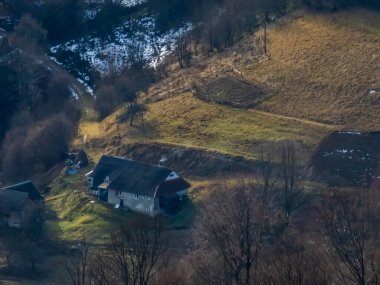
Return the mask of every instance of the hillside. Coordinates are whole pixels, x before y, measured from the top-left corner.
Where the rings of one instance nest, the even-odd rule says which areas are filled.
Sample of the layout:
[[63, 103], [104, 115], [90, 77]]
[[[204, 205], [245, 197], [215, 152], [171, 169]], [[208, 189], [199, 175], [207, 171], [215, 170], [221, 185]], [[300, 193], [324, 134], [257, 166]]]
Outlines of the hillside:
[[[306, 165], [318, 145], [326, 136], [336, 130], [348, 128], [363, 129], [376, 129], [379, 118], [378, 90], [380, 65], [379, 60], [380, 22], [376, 19], [377, 14], [363, 10], [357, 10], [323, 15], [300, 12], [284, 17], [269, 27], [269, 57], [263, 56], [255, 43], [260, 39], [260, 34], [242, 40], [232, 48], [208, 57], [194, 57], [192, 67], [181, 69], [174, 62], [168, 69], [169, 77], [152, 86], [144, 97], [148, 110], [144, 115], [145, 132], [143, 132], [141, 116], [135, 119], [133, 126], [117, 122], [118, 110], [101, 122], [93, 121], [90, 109], [82, 119], [79, 129], [79, 134], [74, 143], [74, 147], [84, 147], [95, 163], [103, 153], [125, 156], [156, 164], [161, 157], [168, 157], [168, 164], [186, 176], [194, 186], [191, 193], [200, 200], [216, 180], [222, 183], [234, 176], [252, 178], [249, 168], [252, 162], [259, 157], [263, 148], [278, 147], [284, 142], [292, 141], [296, 144], [299, 161]], [[84, 221], [77, 213], [72, 227], [64, 223], [71, 220], [70, 213], [63, 212], [60, 206], [65, 196], [59, 193], [60, 186], [55, 184], [55, 195], [47, 200], [61, 221], [61, 231], [51, 228], [59, 236], [67, 236], [81, 229], [81, 224], [97, 224], [96, 218], [91, 214], [90, 222]], [[267, 95], [259, 94], [263, 101], [253, 108], [238, 108], [224, 104], [223, 96], [234, 99], [240, 103], [245, 99], [250, 100], [249, 94], [256, 94], [251, 90], [262, 90]], [[230, 81], [237, 85], [243, 82], [242, 92], [248, 89], [247, 94], [227, 94], [232, 91], [225, 86], [227, 77], [239, 79]], [[188, 91], [191, 84], [196, 84], [199, 88], [205, 87], [206, 94], [198, 98]], [[215, 102], [206, 102], [208, 90], [215, 90]], [[75, 181], [64, 192], [83, 187], [82, 182]], [[104, 224], [113, 221], [105, 216]], [[78, 208], [84, 207], [79, 203]], [[88, 215], [87, 209], [84, 216]]]
[[[268, 28], [269, 38], [268, 55], [264, 55], [260, 44], [263, 38], [262, 31], [247, 36], [226, 50], [205, 55], [194, 53], [190, 67], [180, 69], [174, 58], [170, 59], [166, 78], [154, 84], [141, 98], [147, 109], [142, 116], [137, 115], [132, 125], [127, 122], [119, 123], [118, 116], [128, 105], [122, 106], [102, 121], [97, 121], [89, 97], [85, 101], [77, 135], [71, 143], [71, 149], [84, 149], [89, 156], [90, 164], [73, 175], [68, 175], [63, 165], [55, 167], [56, 177], [46, 190], [47, 219], [43, 239], [52, 243], [59, 250], [47, 252], [41, 268], [50, 273], [43, 278], [47, 280], [59, 279], [64, 272], [63, 261], [84, 235], [94, 248], [99, 248], [109, 238], [109, 234], [125, 222], [142, 218], [134, 212], [116, 210], [113, 205], [99, 202], [89, 194], [85, 174], [91, 170], [103, 154], [116, 155], [155, 164], [162, 160], [165, 166], [173, 169], [191, 183], [189, 198], [177, 214], [166, 219], [166, 230], [181, 242], [170, 248], [172, 255], [182, 257], [194, 250], [192, 237], [196, 232], [194, 224], [199, 221], [199, 210], [211, 201], [212, 190], [230, 190], [245, 183], [257, 191], [261, 178], [258, 166], [263, 166], [264, 152], [270, 150], [273, 169], [277, 168], [286, 150], [283, 146], [292, 141], [297, 152], [294, 167], [297, 177], [296, 186], [300, 188], [291, 218], [282, 213], [283, 205], [281, 193], [274, 194], [272, 214], [283, 221], [273, 226], [273, 236], [279, 237], [289, 229], [296, 238], [325, 248], [326, 236], [319, 237], [319, 225], [314, 225], [316, 209], [322, 209], [327, 202], [330, 180], [336, 180], [343, 166], [347, 166], [351, 179], [362, 167], [366, 179], [372, 182], [373, 172], [380, 156], [378, 148], [374, 150], [367, 148], [367, 134], [358, 132], [335, 132], [341, 130], [378, 130], [380, 122], [380, 15], [370, 11], [357, 9], [321, 15], [300, 10], [271, 23]], [[314, 158], [324, 179], [318, 181], [310, 169]], [[273, 191], [281, 182], [281, 169], [273, 172]], [[323, 161], [332, 159], [328, 167], [339, 173], [335, 176], [328, 177]], [[54, 72], [60, 71], [54, 63], [46, 62], [47, 66]], [[0, 267], [5, 267], [7, 260], [0, 258]], [[340, 159], [343, 155], [348, 163], [343, 165]], [[378, 142], [377, 138], [370, 141], [372, 147]], [[361, 138], [346, 139], [354, 134]], [[322, 239], [316, 242], [309, 235]], [[78, 87], [77, 93], [86, 91]], [[356, 185], [361, 186], [361, 181], [355, 181]], [[23, 284], [21, 279], [14, 284]], [[0, 256], [3, 249], [0, 243]], [[272, 242], [269, 248], [275, 248]]]
[[328, 125], [270, 114], [252, 110], [237, 109], [233, 107], [225, 106], [214, 103], [207, 103], [195, 98], [189, 93], [183, 93], [162, 101], [148, 104], [148, 111], [145, 115], [145, 135], [141, 129], [141, 120], [137, 120], [131, 128], [128, 123], [118, 124], [115, 118], [117, 113], [111, 116], [101, 123], [89, 122], [83, 122], [80, 129], [83, 136], [90, 140], [94, 138], [104, 143], [92, 144], [91, 151], [98, 145], [108, 145], [108, 148], [100, 147], [95, 153], [102, 151], [114, 151], [120, 145], [131, 143], [153, 142], [169, 144], [201, 149], [250, 158], [258, 157], [263, 146], [269, 143], [274, 144], [286, 141], [295, 141], [299, 146], [300, 152], [305, 152], [306, 157], [314, 149], [322, 138], [337, 127]]
[[293, 20], [288, 20], [273, 27], [270, 32], [270, 60], [258, 65], [254, 65], [248, 68], [249, 75], [256, 80], [264, 81], [271, 86], [278, 87], [278, 95], [273, 97], [262, 104], [259, 108], [271, 112], [306, 118], [314, 120], [341, 124], [350, 129], [377, 129], [380, 122], [379, 114], [380, 110], [380, 28], [379, 14], [358, 10], [335, 14], [318, 16], [306, 14]]
[[161, 85], [154, 86], [151, 90], [150, 100], [154, 100], [174, 96], [180, 91], [185, 90], [190, 83], [202, 83], [222, 75], [226, 75], [242, 78], [264, 89], [270, 96], [255, 108], [267, 112], [332, 124], [348, 129], [377, 129], [380, 122], [379, 114], [380, 106], [380, 29], [379, 14], [366, 10], [355, 9], [352, 10], [326, 14], [316, 14], [309, 12], [299, 11], [284, 17], [271, 24], [268, 33], [269, 40], [268, 57], [263, 55], [259, 44], [263, 38], [262, 31], [237, 43], [234, 47], [208, 58], [195, 58], [193, 67], [183, 70], [172, 67], [174, 71]]

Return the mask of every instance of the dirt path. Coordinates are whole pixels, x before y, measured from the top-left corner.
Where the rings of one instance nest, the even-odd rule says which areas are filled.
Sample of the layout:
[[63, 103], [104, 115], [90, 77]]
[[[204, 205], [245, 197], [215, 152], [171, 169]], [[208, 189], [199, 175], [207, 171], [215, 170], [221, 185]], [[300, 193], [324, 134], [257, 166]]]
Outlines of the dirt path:
[[281, 115], [269, 112], [262, 111], [256, 110], [250, 110], [250, 111], [255, 113], [262, 114], [278, 118], [280, 118], [288, 120], [292, 120], [298, 122], [312, 125], [322, 127], [328, 127], [332, 129], [339, 129], [343, 127], [339, 125], [325, 124], [327, 123], [325, 123], [314, 121], [309, 120], [300, 118], [293, 117]]

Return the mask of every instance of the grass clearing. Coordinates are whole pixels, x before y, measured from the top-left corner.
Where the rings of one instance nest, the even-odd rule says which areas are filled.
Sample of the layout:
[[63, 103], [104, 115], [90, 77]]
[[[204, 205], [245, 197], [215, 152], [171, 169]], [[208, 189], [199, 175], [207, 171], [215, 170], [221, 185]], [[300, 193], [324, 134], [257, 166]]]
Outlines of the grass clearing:
[[[174, 97], [148, 105], [149, 111], [145, 114], [146, 134], [143, 135], [140, 128], [135, 126], [131, 127], [126, 123], [119, 126], [114, 120], [115, 114], [108, 118], [105, 123], [110, 124], [109, 131], [104, 134], [104, 139], [116, 136], [123, 138], [123, 143], [140, 142], [155, 142], [200, 148], [235, 155], [241, 155], [247, 157], [254, 157], [258, 155], [262, 145], [268, 143], [275, 143], [283, 141], [296, 141], [306, 146], [315, 147], [321, 139], [337, 127], [321, 124], [258, 112], [254, 110], [240, 109], [201, 101], [195, 98], [189, 93], [184, 93]], [[140, 120], [136, 120], [136, 124], [140, 124]]]
[[[140, 215], [130, 211], [114, 209], [113, 205], [99, 202], [93, 197], [87, 194], [86, 180], [83, 175], [90, 169], [84, 168], [77, 174], [73, 176], [63, 176], [56, 180], [52, 187], [52, 192], [46, 199], [46, 204], [49, 214], [49, 218], [45, 225], [45, 235], [51, 238], [70, 241], [79, 240], [84, 234], [90, 242], [100, 243], [105, 241], [111, 232], [119, 226], [128, 221], [138, 218]], [[168, 229], [187, 229], [191, 224], [195, 214], [195, 207], [194, 202], [190, 199], [184, 206], [182, 210], [174, 217], [167, 219]]]
[[80, 239], [84, 233], [90, 240], [94, 239], [101, 240], [107, 237], [111, 230], [125, 219], [130, 217], [131, 213], [124, 211], [118, 211], [112, 208], [112, 206], [100, 203], [86, 193], [86, 180], [83, 175], [90, 169], [81, 169], [79, 173], [73, 176], [63, 176], [56, 180], [52, 187], [52, 193], [46, 198], [46, 204], [49, 211], [53, 217], [49, 219], [46, 225], [46, 235], [65, 240], [73, 240]]

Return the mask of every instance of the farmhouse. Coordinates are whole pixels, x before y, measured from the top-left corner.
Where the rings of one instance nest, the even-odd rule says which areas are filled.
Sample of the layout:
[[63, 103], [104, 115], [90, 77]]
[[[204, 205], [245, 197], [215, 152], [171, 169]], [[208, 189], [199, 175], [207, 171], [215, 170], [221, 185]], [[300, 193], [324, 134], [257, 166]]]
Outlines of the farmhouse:
[[96, 196], [101, 200], [115, 205], [116, 208], [125, 208], [151, 216], [155, 216], [161, 213], [171, 214], [179, 209], [182, 200], [187, 196], [187, 192], [190, 184], [172, 170], [168, 168], [113, 156], [103, 156], [92, 172], [86, 173], [90, 193]]

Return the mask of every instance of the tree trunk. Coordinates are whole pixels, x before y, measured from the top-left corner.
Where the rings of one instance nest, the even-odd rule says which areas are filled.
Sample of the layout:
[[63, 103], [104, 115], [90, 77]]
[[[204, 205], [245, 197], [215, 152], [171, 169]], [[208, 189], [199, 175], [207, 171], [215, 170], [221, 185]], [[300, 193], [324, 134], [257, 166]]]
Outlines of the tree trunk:
[[266, 19], [264, 16], [264, 54], [267, 55], [267, 26]]
[[145, 131], [144, 116], [144, 112], [142, 112], [142, 131], [143, 135], [145, 135]]

